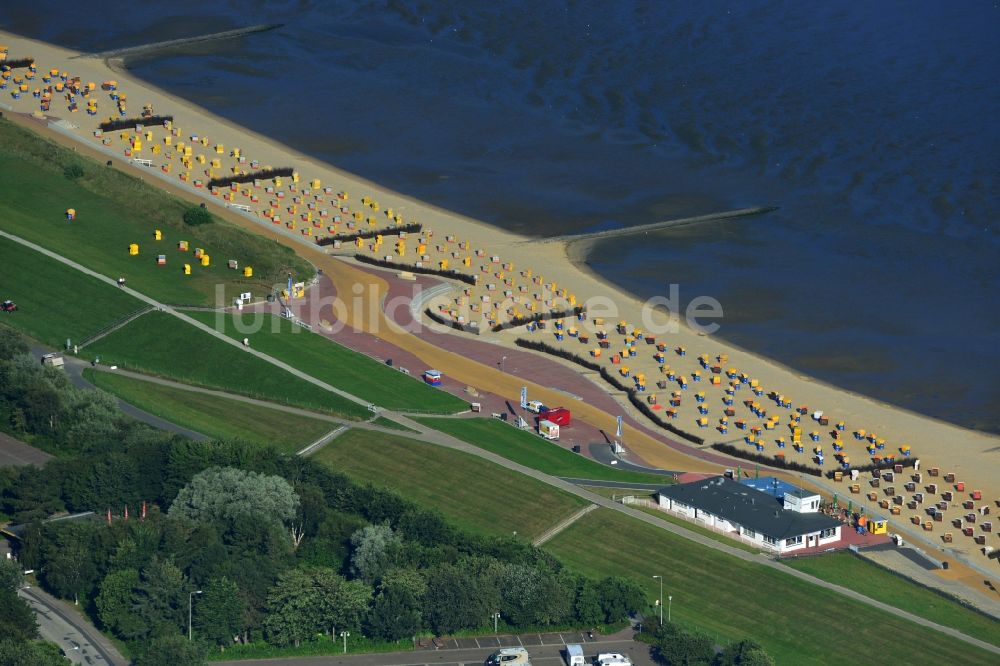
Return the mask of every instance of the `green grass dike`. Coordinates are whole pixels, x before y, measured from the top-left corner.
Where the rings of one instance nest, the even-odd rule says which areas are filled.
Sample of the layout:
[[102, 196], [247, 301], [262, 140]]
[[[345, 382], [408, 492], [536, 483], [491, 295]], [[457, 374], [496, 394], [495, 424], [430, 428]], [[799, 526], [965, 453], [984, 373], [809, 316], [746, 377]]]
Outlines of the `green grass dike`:
[[295, 376], [164, 312], [155, 311], [144, 315], [82, 350], [81, 355], [92, 359], [99, 356], [103, 365], [117, 365], [122, 368], [183, 382], [354, 419], [360, 419], [371, 415], [365, 407]]
[[108, 372], [86, 369], [84, 376], [99, 388], [109, 392], [137, 407], [166, 420], [216, 439], [240, 439], [270, 445], [286, 453], [295, 453], [337, 427], [334, 423], [299, 416], [239, 401], [157, 384]]
[[495, 419], [483, 418], [455, 419], [415, 417], [416, 421], [510, 460], [554, 476], [609, 481], [667, 485], [675, 481], [672, 476], [615, 469], [573, 452], [556, 443], [548, 441], [530, 432], [523, 431]]
[[[228, 304], [238, 293], [248, 291], [259, 296], [271, 291], [271, 285], [285, 282], [289, 271], [298, 279], [308, 280], [315, 272], [311, 265], [286, 247], [215, 218], [215, 223], [192, 227], [183, 222], [183, 212], [192, 205], [156, 187], [158, 179], [150, 174], [146, 181], [60, 146], [6, 120], [0, 118], [0, 181], [3, 185], [3, 195], [0, 199], [0, 228], [63, 255], [113, 279], [124, 275], [129, 285], [158, 300], [171, 304], [212, 305], [216, 300], [216, 285], [222, 285], [224, 303]], [[194, 248], [203, 248], [211, 259], [211, 265], [203, 268], [193, 256]], [[83, 174], [76, 178], [63, 172], [70, 165], [79, 165]], [[188, 240], [190, 252], [178, 251], [178, 241]], [[243, 266], [252, 266], [254, 278], [243, 278]], [[65, 213], [70, 207], [77, 211], [76, 219], [68, 222]], [[238, 260], [240, 271], [226, 268], [229, 259]], [[129, 244], [139, 244], [139, 255], [130, 257]], [[158, 267], [156, 259], [159, 254], [166, 255], [167, 265]], [[183, 263], [192, 265], [192, 275], [183, 275]], [[154, 230], [162, 230], [162, 240], [154, 241]]]
[[965, 605], [955, 599], [911, 581], [893, 572], [850, 552], [841, 551], [812, 557], [783, 559], [785, 565], [827, 581], [852, 589], [871, 598], [900, 608], [920, 617], [954, 628], [968, 635], [1000, 646], [1000, 621]]
[[[36, 340], [57, 348], [63, 348], [67, 339], [77, 343], [143, 308], [145, 304], [120, 290], [35, 251], [5, 238], [0, 238], [0, 300], [13, 300], [19, 309], [12, 313], [0, 313], [0, 322], [9, 326]], [[3, 200], [0, 196], [0, 208]]]
[[415, 377], [406, 375], [397, 370], [284, 319], [267, 313], [246, 313], [237, 315], [205, 311], [186, 313], [236, 340], [249, 338], [251, 347], [282, 361], [327, 383], [387, 409], [438, 414], [454, 413], [468, 408], [468, 403], [444, 391], [430, 387]]
[[315, 454], [314, 459], [361, 481], [388, 488], [421, 505], [439, 510], [458, 527], [480, 534], [509, 535], [516, 531], [518, 538], [532, 539], [585, 505], [584, 500], [543, 483], [466, 453], [405, 437], [355, 429], [342, 434]]
[[572, 569], [592, 576], [623, 575], [641, 582], [651, 600], [659, 598], [659, 583], [652, 575], [663, 576], [663, 596], [672, 595], [671, 616], [674, 622], [707, 633], [720, 645], [749, 636], [764, 646], [778, 664], [996, 664], [996, 655], [802, 580], [773, 568], [747, 561], [705, 547], [625, 515], [600, 508], [582, 517], [542, 547]]

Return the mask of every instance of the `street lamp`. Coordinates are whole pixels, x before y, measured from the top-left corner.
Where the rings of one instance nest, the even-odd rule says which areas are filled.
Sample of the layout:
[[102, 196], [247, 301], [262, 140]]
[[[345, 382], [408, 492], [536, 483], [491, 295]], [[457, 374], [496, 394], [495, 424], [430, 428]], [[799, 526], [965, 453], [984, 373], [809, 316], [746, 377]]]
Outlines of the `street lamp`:
[[[655, 579], [659, 579], [660, 585], [660, 592], [658, 601], [659, 611], [659, 623], [661, 627], [663, 625], [662, 616], [662, 609], [663, 587], [663, 579], [661, 575], [654, 575], [653, 578]], [[669, 620], [669, 612], [668, 614], [668, 622]]]
[[499, 611], [496, 612], [492, 614], [492, 618], [494, 621], [494, 634], [498, 633], [498, 619], [500, 615]]
[[508, 357], [505, 355], [501, 357], [499, 364], [501, 372], [505, 371], [504, 370], [504, 363]]
[[189, 593], [189, 621], [188, 625], [189, 633], [189, 643], [192, 639], [193, 634], [192, 629], [192, 603], [194, 595], [199, 595], [203, 594], [203, 590], [197, 590]]
[[344, 643], [343, 651], [346, 655], [347, 647], [347, 639], [350, 635], [350, 632], [346, 631], [342, 631], [341, 630], [340, 635], [343, 639]]
[[[671, 621], [670, 616], [671, 618], [672, 597], [672, 595], [668, 595], [668, 623]], [[662, 610], [661, 608], [661, 612], [662, 614]]]

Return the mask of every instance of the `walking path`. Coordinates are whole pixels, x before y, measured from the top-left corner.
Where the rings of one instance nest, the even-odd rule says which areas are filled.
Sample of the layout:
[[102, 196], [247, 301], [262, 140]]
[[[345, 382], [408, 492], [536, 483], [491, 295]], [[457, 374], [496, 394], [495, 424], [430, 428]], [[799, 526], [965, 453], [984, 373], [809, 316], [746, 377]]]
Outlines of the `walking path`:
[[[471, 454], [570, 493], [602, 507], [623, 513], [650, 525], [746, 561], [780, 570], [784, 573], [835, 592], [888, 613], [1000, 655], [1000, 647], [967, 635], [957, 630], [925, 619], [903, 610], [865, 596], [847, 588], [827, 582], [805, 573], [788, 568], [764, 555], [752, 554], [702, 535], [654, 516], [618, 503], [585, 490], [569, 482], [523, 465], [440, 432], [432, 430], [401, 413], [386, 411], [385, 415], [397, 422], [416, 431], [424, 441]], [[133, 296], [214, 336], [302, 379], [359, 404], [367, 406], [367, 402], [347, 392], [329, 385], [285, 363], [253, 349], [245, 348], [237, 341], [131, 288], [121, 287]], [[115, 281], [58, 254], [7, 232], [0, 231], [0, 235], [30, 248], [106, 283], [117, 286]], [[351, 424], [358, 427], [379, 428], [370, 424]]]
[[593, 504], [589, 504], [567, 518], [561, 521], [541, 534], [533, 540], [532, 544], [537, 547], [542, 545], [563, 531], [578, 520], [598, 507]]
[[78, 344], [76, 348], [81, 349], [100, 340], [130, 323], [145, 314], [154, 310], [152, 306], [147, 306], [129, 315], [107, 327], [96, 334]]

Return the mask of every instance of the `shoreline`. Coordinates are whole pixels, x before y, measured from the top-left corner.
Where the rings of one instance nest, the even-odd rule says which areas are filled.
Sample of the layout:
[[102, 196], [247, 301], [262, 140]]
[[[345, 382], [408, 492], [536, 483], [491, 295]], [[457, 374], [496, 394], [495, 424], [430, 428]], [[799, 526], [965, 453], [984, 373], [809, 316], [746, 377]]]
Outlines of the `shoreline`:
[[[546, 275], [586, 296], [605, 295], [617, 305], [621, 318], [635, 322], [643, 301], [588, 268], [583, 257], [594, 241], [564, 242], [561, 254], [552, 243], [543, 248], [531, 238], [512, 233], [379, 186], [373, 182], [323, 162], [202, 109], [193, 102], [177, 97], [132, 76], [125, 64], [95, 61], [80, 67], [99, 80], [114, 72], [136, 105], [155, 100], [158, 109], [178, 116], [178, 127], [192, 122], [229, 146], [242, 145], [248, 154], [276, 157], [309, 176], [316, 175], [359, 198], [361, 194], [372, 194], [414, 219], [445, 233], [450, 230], [464, 238], [474, 236], [491, 250], [517, 253], [518, 264], [544, 266]], [[767, 387], [780, 387], [800, 404], [808, 402], [847, 419], [852, 424], [862, 424], [886, 434], [894, 443], [910, 441], [917, 456], [955, 471], [973, 486], [997, 490], [997, 462], [988, 454], [1000, 444], [1000, 437], [909, 411], [905, 408], [829, 384], [713, 336], [701, 336], [682, 324], [679, 334], [670, 333], [670, 339], [690, 346], [696, 354], [706, 347], [739, 357], [738, 365], [751, 370]], [[34, 53], [14, 52], [12, 56], [34, 55], [42, 68], [52, 65], [51, 59], [66, 59], [76, 53], [57, 46], [0, 32], [19, 51], [34, 50]], [[304, 239], [282, 234], [283, 227], [272, 228], [265, 220], [246, 219], [246, 227], [268, 236], [280, 235], [295, 241], [297, 249], [308, 246]], [[511, 336], [489, 335], [482, 340], [513, 348]], [[83, 132], [75, 133], [89, 147], [93, 139]], [[320, 247], [313, 246], [312, 250], [325, 255]], [[53, 115], [67, 117], [56, 110]], [[183, 191], [182, 183], [173, 184]], [[410, 341], [415, 349], [422, 346]]]
[[[198, 114], [280, 151], [292, 154], [295, 159], [318, 170], [327, 170], [346, 180], [368, 187], [370, 191], [387, 192], [394, 198], [433, 213], [451, 218], [490, 237], [504, 236], [504, 242], [499, 243], [491, 237], [490, 248], [506, 249], [510, 246], [540, 241], [557, 248], [566, 262], [581, 275], [600, 285], [604, 293], [617, 301], [623, 300], [639, 308], [645, 300], [638, 295], [619, 285], [590, 267], [587, 261], [595, 246], [603, 240], [586, 235], [580, 239], [568, 238], [563, 235], [551, 240], [543, 236], [529, 236], [520, 234], [447, 209], [407, 194], [383, 187], [373, 180], [345, 170], [332, 163], [321, 160], [259, 132], [238, 124], [133, 74], [128, 66], [127, 58], [114, 56], [97, 60], [121, 78], [139, 82], [146, 88], [189, 109]], [[1000, 446], [1000, 433], [976, 428], [940, 417], [922, 414], [906, 406], [822, 379], [783, 362], [730, 341], [724, 333], [707, 336], [715, 343], [768, 366], [776, 371], [789, 374], [806, 383], [842, 394], [881, 409], [892, 410], [916, 418], [929, 420], [946, 427], [997, 439], [997, 446]], [[78, 53], [49, 43], [22, 37], [0, 30], [0, 34], [32, 43]], [[690, 335], [701, 337], [686, 326], [682, 318], [679, 325]]]

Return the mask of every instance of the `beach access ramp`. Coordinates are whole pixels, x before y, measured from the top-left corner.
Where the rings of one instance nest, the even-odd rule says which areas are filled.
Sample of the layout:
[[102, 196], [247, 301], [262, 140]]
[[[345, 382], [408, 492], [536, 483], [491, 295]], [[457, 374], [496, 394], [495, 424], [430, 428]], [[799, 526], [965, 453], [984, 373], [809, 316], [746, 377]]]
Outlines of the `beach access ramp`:
[[533, 240], [524, 242], [570, 242], [584, 240], [604, 239], [612, 237], [636, 235], [657, 231], [710, 222], [722, 221], [736, 218], [762, 215], [779, 209], [774, 206], [754, 207], [671, 220], [666, 220], [642, 225], [598, 231], [563, 235]]
[[118, 58], [125, 58], [133, 56], [142, 55], [169, 48], [175, 48], [197, 43], [242, 37], [251, 34], [269, 31], [282, 27], [283, 24], [274, 23], [270, 24], [261, 24], [230, 30], [190, 37], [170, 40], [92, 53], [81, 54], [70, 58], [97, 58], [101, 59]]

